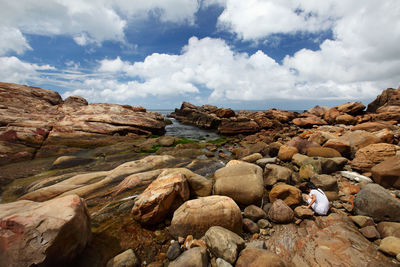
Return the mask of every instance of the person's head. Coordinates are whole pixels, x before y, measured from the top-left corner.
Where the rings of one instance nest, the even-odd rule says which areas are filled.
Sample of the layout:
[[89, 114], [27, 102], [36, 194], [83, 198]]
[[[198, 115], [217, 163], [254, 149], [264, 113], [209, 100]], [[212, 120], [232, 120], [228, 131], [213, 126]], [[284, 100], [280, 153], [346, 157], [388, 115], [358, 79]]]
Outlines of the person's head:
[[313, 183], [309, 181], [309, 182], [306, 183], [305, 187], [307, 192], [309, 192], [313, 189], [317, 189], [317, 188], [314, 183]]

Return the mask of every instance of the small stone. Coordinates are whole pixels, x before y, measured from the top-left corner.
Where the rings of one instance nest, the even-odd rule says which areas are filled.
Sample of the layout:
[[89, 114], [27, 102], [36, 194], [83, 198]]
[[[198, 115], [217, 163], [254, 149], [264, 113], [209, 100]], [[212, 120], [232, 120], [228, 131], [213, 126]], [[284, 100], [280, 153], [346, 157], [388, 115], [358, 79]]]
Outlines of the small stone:
[[185, 240], [184, 243], [183, 247], [186, 249], [189, 249], [190, 248], [192, 244], [194, 239], [192, 235], [188, 235]]
[[367, 226], [362, 228], [361, 227], [360, 231], [366, 238], [371, 239], [378, 239], [380, 238], [380, 234], [379, 233], [375, 227], [376, 226]]
[[390, 236], [383, 239], [382, 240], [378, 250], [380, 250], [390, 255], [395, 256], [400, 253], [400, 238]]
[[259, 233], [260, 230], [257, 224], [251, 220], [247, 218], [244, 218], [243, 221], [243, 228], [245, 232], [248, 232], [253, 234], [255, 233]]
[[244, 217], [247, 218], [251, 219], [253, 221], [258, 221], [259, 219], [266, 218], [267, 215], [266, 214], [264, 210], [254, 205], [249, 205], [251, 206], [247, 206], [244, 210]]
[[300, 219], [297, 219], [295, 222], [296, 225], [298, 225], [304, 220]]
[[268, 220], [264, 219], [260, 219], [259, 221], [258, 219], [257, 225], [258, 225], [260, 229], [271, 228], [272, 228], [272, 225]]
[[362, 228], [368, 226], [374, 226], [375, 224], [372, 218], [367, 216], [357, 215], [359, 216], [350, 216], [350, 217], [353, 221], [356, 224], [360, 227]]
[[173, 242], [168, 249], [166, 254], [167, 258], [171, 261], [175, 260], [181, 253], [182, 251], [178, 242]]

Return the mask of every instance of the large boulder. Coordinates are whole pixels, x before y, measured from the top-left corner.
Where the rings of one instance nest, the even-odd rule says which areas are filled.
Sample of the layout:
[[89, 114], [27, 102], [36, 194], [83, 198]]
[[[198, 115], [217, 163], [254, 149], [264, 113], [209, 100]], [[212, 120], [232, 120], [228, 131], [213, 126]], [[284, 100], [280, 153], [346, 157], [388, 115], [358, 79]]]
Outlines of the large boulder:
[[396, 155], [398, 156], [391, 157], [386, 159], [377, 165], [374, 166], [371, 170], [374, 181], [381, 185], [385, 187], [393, 187], [399, 189], [400, 189], [400, 155]]
[[341, 157], [341, 154], [336, 150], [332, 148], [326, 147], [311, 147], [307, 149], [307, 156], [312, 157], [324, 157], [328, 158], [337, 157]]
[[336, 109], [340, 112], [347, 113], [353, 115], [359, 114], [359, 113], [365, 109], [365, 106], [360, 102], [350, 102], [336, 106]]
[[207, 246], [212, 253], [214, 255], [219, 258], [223, 259], [231, 264], [234, 264], [240, 251], [245, 248], [245, 243], [243, 239], [238, 235], [222, 227], [218, 226], [212, 226], [205, 234], [205, 239]]
[[318, 216], [313, 220], [304, 220], [300, 225], [290, 224], [280, 224], [274, 226], [274, 231], [266, 241], [266, 245], [269, 251], [273, 253], [279, 253], [279, 257], [289, 265], [298, 267], [307, 266], [378, 266], [382, 267], [387, 266], [398, 266], [392, 260], [378, 251], [376, 245], [372, 243], [363, 236], [348, 216], [335, 213], [326, 216]]
[[8, 266], [12, 267], [40, 265], [41, 266], [54, 266], [67, 263], [75, 258], [78, 254], [82, 252], [91, 238], [90, 219], [84, 200], [75, 195], [70, 195], [61, 198], [57, 198], [49, 201], [40, 203], [24, 200], [0, 205], [0, 257], [2, 266]]
[[158, 223], [165, 219], [166, 216], [170, 214], [184, 202], [189, 199], [190, 193], [189, 187], [185, 175], [178, 173], [173, 173], [158, 177], [145, 190], [145, 191], [138, 196], [132, 209], [133, 218], [143, 224], [148, 224], [153, 225]]
[[268, 216], [273, 222], [278, 223], [289, 223], [293, 220], [294, 216], [294, 212], [293, 211], [283, 200], [279, 199], [278, 199], [273, 202], [273, 203], [270, 209], [269, 208]]
[[281, 183], [276, 185], [271, 189], [271, 190], [269, 194], [269, 201], [272, 203], [279, 199], [283, 200], [288, 206], [292, 206], [297, 205], [302, 202], [301, 192], [299, 189], [293, 186]]
[[220, 226], [239, 234], [242, 232], [242, 217], [240, 209], [237, 205], [231, 198], [224, 196], [209, 196], [188, 201], [181, 205], [174, 213], [169, 231], [173, 237], [184, 237], [190, 234], [197, 238], [201, 238], [211, 226]]
[[280, 256], [263, 249], [253, 248], [246, 248], [241, 252], [239, 257], [235, 266], [238, 267], [286, 267], [287, 265], [284, 260], [282, 260]]
[[227, 166], [216, 171], [214, 175], [215, 180], [214, 189], [214, 194], [229, 196], [239, 204], [248, 205], [260, 202], [263, 194], [263, 172], [261, 168], [253, 163], [241, 163]]
[[396, 199], [381, 186], [377, 184], [366, 184], [356, 195], [354, 201], [354, 210], [357, 215], [363, 215], [368, 216], [373, 218], [375, 222], [386, 221], [400, 222], [400, 202]]
[[382, 238], [384, 238], [390, 236], [394, 236], [400, 238], [400, 223], [392, 222], [381, 222], [377, 224], [377, 229], [379, 232]]
[[289, 168], [274, 164], [268, 164], [265, 166], [264, 173], [264, 185], [268, 186], [272, 186], [278, 182], [289, 183], [290, 183], [292, 175], [292, 171]]
[[376, 112], [378, 108], [382, 107], [386, 104], [393, 105], [395, 105], [400, 102], [398, 99], [399, 91], [399, 89], [397, 89], [389, 88], [385, 90], [379, 95], [377, 97], [373, 102], [369, 103], [367, 108], [367, 112]]
[[251, 120], [243, 118], [244, 119], [222, 119], [221, 123], [218, 127], [218, 132], [225, 135], [246, 134], [255, 133], [259, 131], [260, 129], [259, 125], [253, 120]]
[[311, 127], [315, 125], [326, 125], [327, 123], [326, 121], [317, 116], [312, 115], [310, 116], [300, 118], [296, 118], [292, 121], [295, 125], [306, 128], [309, 127]]
[[[385, 160], [396, 155], [399, 150], [400, 152], [400, 147], [392, 144], [380, 143], [376, 144], [372, 144], [362, 148], [357, 151], [351, 165], [353, 169], [365, 172], [371, 171], [371, 168]], [[400, 168], [398, 168], [398, 174], [400, 178]], [[396, 167], [397, 164], [392, 165], [392, 167]], [[389, 166], [384, 166], [387, 167]]]

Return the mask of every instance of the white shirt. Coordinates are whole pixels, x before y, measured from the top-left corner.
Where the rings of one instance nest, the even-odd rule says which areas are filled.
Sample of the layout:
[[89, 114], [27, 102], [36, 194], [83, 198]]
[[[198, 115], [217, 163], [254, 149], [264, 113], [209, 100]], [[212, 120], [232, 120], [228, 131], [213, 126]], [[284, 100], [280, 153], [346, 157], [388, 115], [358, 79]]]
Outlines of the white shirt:
[[312, 189], [309, 194], [310, 198], [309, 197], [308, 202], [309, 204], [312, 200], [312, 195], [315, 195], [316, 199], [316, 201], [312, 204], [312, 208], [317, 214], [321, 215], [325, 215], [328, 213], [329, 209], [329, 201], [326, 196], [322, 191], [314, 189]]

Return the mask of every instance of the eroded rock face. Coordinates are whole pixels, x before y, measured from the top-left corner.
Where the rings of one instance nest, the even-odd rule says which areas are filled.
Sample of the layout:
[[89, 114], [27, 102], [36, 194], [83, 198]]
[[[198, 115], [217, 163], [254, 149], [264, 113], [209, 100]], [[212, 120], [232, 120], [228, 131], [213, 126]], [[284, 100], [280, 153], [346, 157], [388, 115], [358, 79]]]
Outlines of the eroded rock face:
[[138, 196], [132, 209], [133, 218], [143, 224], [153, 225], [162, 221], [167, 215], [171, 213], [184, 202], [189, 199], [190, 193], [189, 187], [185, 175], [178, 173], [174, 173], [163, 176], [160, 176], [149, 185], [142, 194]]
[[60, 263], [66, 263], [74, 259], [85, 248], [91, 237], [90, 218], [84, 201], [76, 195], [71, 195], [51, 200], [46, 202], [40, 203], [24, 200], [0, 205], [0, 257], [1, 261], [4, 266], [30, 266], [32, 265], [55, 266]]
[[400, 155], [398, 155], [386, 159], [377, 165], [373, 166], [371, 170], [374, 181], [381, 185], [385, 187], [393, 187], [399, 189], [400, 189]]
[[254, 164], [244, 162], [227, 166], [216, 171], [214, 175], [215, 179], [214, 190], [214, 194], [228, 196], [237, 202], [244, 205], [248, 205], [260, 202], [263, 194], [263, 172], [261, 168]]
[[[372, 144], [362, 148], [357, 151], [351, 165], [353, 169], [365, 172], [371, 171], [371, 168], [387, 159], [396, 155], [397, 151], [399, 151], [400, 147], [392, 144], [380, 143], [376, 144]], [[395, 164], [388, 164], [383, 170], [387, 171], [386, 167], [395, 167], [397, 162], [392, 162]], [[400, 168], [398, 172], [400, 178]]]
[[164, 133], [165, 123], [161, 115], [151, 112], [141, 112], [115, 104], [92, 104], [88, 105], [86, 100], [80, 97], [69, 97], [64, 103], [59, 94], [53, 91], [39, 88], [7, 83], [0, 83], [0, 126], [0, 165], [28, 159], [35, 157], [46, 157], [79, 151], [83, 148], [88, 148], [111, 144], [121, 141], [121, 137]]
[[377, 250], [377, 246], [366, 239], [359, 231], [352, 221], [346, 215], [333, 214], [326, 216], [316, 217], [316, 221], [306, 220], [298, 226], [293, 224], [281, 225], [277, 225], [271, 238], [266, 241], [266, 245], [271, 252], [275, 253], [279, 253], [280, 258], [288, 262], [293, 266], [358, 266], [395, 266], [397, 265]]
[[240, 267], [284, 267], [288, 265], [283, 261], [279, 255], [275, 254], [263, 249], [251, 248], [246, 248], [240, 253], [240, 257], [239, 257], [235, 266]]
[[384, 90], [374, 101], [369, 104], [368, 103], [367, 112], [376, 112], [378, 108], [379, 108], [387, 104], [390, 105], [394, 105], [399, 102], [397, 97], [399, 94], [399, 89], [387, 88], [389, 89]]
[[231, 198], [224, 196], [210, 196], [188, 201], [181, 205], [174, 213], [169, 231], [173, 237], [183, 237], [188, 235], [192, 235], [196, 238], [201, 238], [211, 226], [220, 226], [238, 234], [242, 233], [242, 217], [241, 212], [238, 206]]

